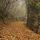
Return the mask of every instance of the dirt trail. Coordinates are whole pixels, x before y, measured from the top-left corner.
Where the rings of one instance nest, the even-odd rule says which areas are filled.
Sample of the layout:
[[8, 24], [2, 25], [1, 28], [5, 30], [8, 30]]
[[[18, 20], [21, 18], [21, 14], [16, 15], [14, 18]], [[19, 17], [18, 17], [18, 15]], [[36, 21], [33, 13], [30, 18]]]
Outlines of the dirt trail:
[[37, 34], [28, 29], [24, 24], [24, 22], [18, 21], [14, 22], [10, 22], [7, 26], [5, 24], [4, 30], [3, 28], [0, 32], [0, 40], [40, 40], [40, 35]]

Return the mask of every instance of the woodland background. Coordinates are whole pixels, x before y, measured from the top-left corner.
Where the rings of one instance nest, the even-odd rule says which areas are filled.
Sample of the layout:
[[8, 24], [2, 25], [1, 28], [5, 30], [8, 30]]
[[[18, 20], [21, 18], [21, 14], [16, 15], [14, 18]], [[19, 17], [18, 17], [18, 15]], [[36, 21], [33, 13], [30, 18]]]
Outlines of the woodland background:
[[23, 22], [27, 24], [25, 25], [28, 25], [30, 29], [37, 33], [40, 33], [40, 0], [0, 0], [0, 21], [2, 21], [5, 25], [5, 21], [10, 20], [16, 21], [14, 20], [19, 21], [25, 21]]

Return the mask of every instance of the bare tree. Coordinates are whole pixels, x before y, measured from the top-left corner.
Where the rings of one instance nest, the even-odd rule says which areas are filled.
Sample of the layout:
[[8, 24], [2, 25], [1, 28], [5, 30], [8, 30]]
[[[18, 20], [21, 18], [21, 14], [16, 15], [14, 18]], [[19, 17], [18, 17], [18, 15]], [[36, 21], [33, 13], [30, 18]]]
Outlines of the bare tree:
[[[10, 7], [12, 3], [15, 3], [17, 1], [15, 0], [11, 1], [13, 0], [0, 0], [0, 20], [1, 20], [5, 23], [4, 24], [6, 23], [4, 21], [8, 19], [10, 15], [12, 17], [14, 17], [10, 14], [9, 10], [12, 9]], [[14, 9], [14, 5], [16, 4], [13, 4], [13, 7]]]

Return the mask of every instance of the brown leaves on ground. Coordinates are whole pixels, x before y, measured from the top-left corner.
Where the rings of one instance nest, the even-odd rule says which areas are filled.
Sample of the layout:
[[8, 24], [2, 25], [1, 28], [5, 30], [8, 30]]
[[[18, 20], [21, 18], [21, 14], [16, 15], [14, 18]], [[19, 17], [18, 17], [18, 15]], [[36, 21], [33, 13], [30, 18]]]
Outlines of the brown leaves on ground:
[[18, 21], [14, 22], [11, 22], [7, 25], [0, 25], [2, 26], [6, 26], [1, 30], [0, 31], [0, 40], [40, 40], [40, 35], [37, 34], [33, 32], [24, 25], [24, 22]]

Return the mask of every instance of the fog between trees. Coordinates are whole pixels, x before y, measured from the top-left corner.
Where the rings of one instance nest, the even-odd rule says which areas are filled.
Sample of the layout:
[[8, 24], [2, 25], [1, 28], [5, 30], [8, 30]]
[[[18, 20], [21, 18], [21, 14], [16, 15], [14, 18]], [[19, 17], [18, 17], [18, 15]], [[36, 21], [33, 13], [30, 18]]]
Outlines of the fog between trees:
[[4, 22], [5, 23], [4, 21], [7, 20], [12, 19], [10, 20], [14, 19], [21, 20], [25, 21], [30, 28], [31, 29], [36, 32], [39, 33], [40, 33], [40, 0], [0, 0], [0, 20]]

